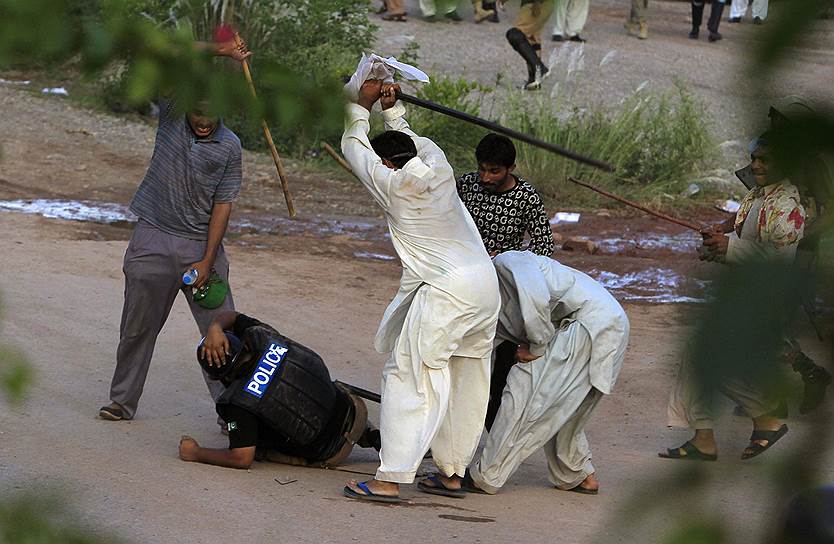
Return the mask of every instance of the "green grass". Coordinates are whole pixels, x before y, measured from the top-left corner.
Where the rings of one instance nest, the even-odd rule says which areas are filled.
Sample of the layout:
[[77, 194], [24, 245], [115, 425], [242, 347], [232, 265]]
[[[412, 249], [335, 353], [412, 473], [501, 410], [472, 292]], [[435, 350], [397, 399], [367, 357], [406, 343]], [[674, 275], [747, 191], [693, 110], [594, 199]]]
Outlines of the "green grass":
[[[491, 88], [462, 79], [439, 77], [415, 92], [418, 96], [461, 111], [495, 120], [501, 124], [578, 153], [607, 162], [615, 167], [615, 172], [610, 174], [517, 141], [517, 172], [537, 186], [549, 208], [581, 209], [622, 206], [566, 181], [569, 176], [575, 176], [621, 195], [661, 209], [690, 209], [717, 195], [705, 188], [694, 198], [678, 196], [718, 155], [709, 130], [704, 106], [679, 84], [672, 90], [662, 93], [654, 93], [638, 90], [614, 108], [595, 103], [584, 108], [574, 107], [575, 97], [568, 95], [554, 101], [543, 95], [513, 91], [505, 98], [492, 102]], [[436, 141], [444, 151], [458, 174], [476, 169], [474, 150], [480, 139], [487, 131], [479, 127], [411, 105], [408, 120], [415, 131]]]
[[615, 109], [607, 110], [599, 105], [583, 109], [541, 98], [531, 103], [527, 101], [527, 95], [511, 94], [502, 121], [508, 126], [584, 155], [604, 161], [614, 166], [615, 172], [610, 174], [526, 144], [518, 145], [518, 171], [532, 180], [547, 202], [568, 202], [575, 207], [597, 206], [603, 202], [594, 193], [566, 182], [569, 176], [574, 176], [626, 197], [665, 207], [697, 176], [699, 170], [715, 157], [715, 148], [708, 130], [704, 107], [679, 85], [675, 90], [657, 94], [635, 92]]

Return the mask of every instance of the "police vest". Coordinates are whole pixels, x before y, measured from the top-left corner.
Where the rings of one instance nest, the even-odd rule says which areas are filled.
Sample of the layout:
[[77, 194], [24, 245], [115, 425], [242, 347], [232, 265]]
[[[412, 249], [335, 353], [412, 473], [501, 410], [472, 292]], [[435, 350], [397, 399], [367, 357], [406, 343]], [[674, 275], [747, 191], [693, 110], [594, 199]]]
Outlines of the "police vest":
[[242, 339], [248, 347], [260, 346], [261, 352], [253, 370], [229, 385], [217, 402], [236, 405], [252, 413], [273, 429], [301, 447], [314, 442], [326, 427], [344, 394], [333, 383], [326, 366], [320, 356], [308, 348], [277, 333], [274, 329], [259, 326], [248, 329]]

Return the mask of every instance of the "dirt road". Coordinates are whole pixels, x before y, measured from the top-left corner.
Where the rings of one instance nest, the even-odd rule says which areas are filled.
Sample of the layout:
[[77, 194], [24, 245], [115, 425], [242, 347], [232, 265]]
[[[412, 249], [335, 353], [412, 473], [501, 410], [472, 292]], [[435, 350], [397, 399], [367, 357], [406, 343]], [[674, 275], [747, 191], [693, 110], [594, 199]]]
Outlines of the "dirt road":
[[[185, 463], [175, 458], [179, 435], [188, 432], [205, 445], [224, 446], [209, 399], [193, 356], [196, 331], [183, 301], [178, 301], [160, 340], [136, 420], [109, 423], [96, 418], [97, 408], [106, 402], [117, 338], [123, 286], [120, 270], [125, 241], [91, 241], [86, 225], [15, 214], [0, 214], [4, 319], [0, 339], [25, 349], [36, 369], [37, 382], [28, 401], [21, 408], [0, 410], [0, 487], [8, 492], [57, 489], [84, 522], [122, 536], [131, 542], [211, 542], [229, 538], [241, 542], [507, 542], [512, 541], [581, 543], [654, 541], [669, 520], [653, 520], [644, 533], [614, 520], [615, 514], [636, 500], [634, 493], [648, 482], [681, 467], [655, 458], [657, 449], [683, 441], [685, 434], [664, 429], [665, 400], [677, 362], [676, 347], [688, 320], [688, 305], [627, 305], [633, 332], [625, 366], [614, 394], [603, 401], [588, 430], [603, 490], [597, 498], [556, 491], [547, 483], [543, 454], [531, 456], [499, 496], [468, 496], [464, 501], [429, 497], [406, 487], [407, 504], [393, 508], [361, 504], [340, 497], [342, 484], [357, 474], [259, 463], [247, 472]], [[337, 378], [376, 390], [384, 357], [372, 350], [371, 339], [385, 305], [394, 292], [399, 272], [393, 264], [229, 246], [237, 308], [256, 315], [320, 352]], [[766, 493], [762, 462], [743, 464], [736, 460], [748, 431], [743, 420], [724, 418], [719, 437], [722, 460], [715, 464], [711, 499], [701, 506], [739, 515], [737, 527], [756, 533], [771, 504], [749, 499]], [[375, 452], [357, 450], [344, 469], [369, 474], [375, 469]], [[792, 436], [772, 452], [772, 460], [781, 457], [804, 432], [802, 421], [791, 423]], [[832, 481], [834, 473], [830, 468], [819, 479]], [[295, 478], [295, 482], [283, 486], [274, 479]], [[681, 500], [677, 512], [692, 506]], [[654, 494], [672, 491], [653, 487]]]
[[[184, 463], [175, 457], [179, 435], [189, 433], [206, 445], [225, 446], [192, 352], [198, 335], [183, 301], [178, 301], [161, 336], [137, 418], [131, 422], [109, 423], [96, 418], [97, 408], [105, 403], [114, 361], [123, 288], [121, 264], [129, 229], [0, 211], [0, 291], [3, 297], [0, 341], [23, 348], [37, 371], [37, 380], [25, 405], [0, 409], [0, 494], [56, 490], [82, 523], [137, 543], [198, 542], [510, 542], [541, 543], [655, 542], [684, 515], [686, 520], [725, 518], [746, 541], [761, 542], [772, 518], [765, 462], [782, 459], [797, 442], [810, 436], [806, 420], [790, 421], [791, 434], [763, 459], [744, 464], [737, 460], [749, 431], [747, 422], [726, 416], [719, 425], [720, 460], [707, 470], [709, 498], [686, 501], [660, 480], [683, 466], [655, 457], [661, 448], [683, 442], [687, 434], [665, 429], [665, 401], [676, 369], [678, 349], [697, 305], [626, 304], [633, 331], [624, 369], [613, 395], [603, 401], [588, 430], [603, 491], [597, 498], [556, 491], [546, 481], [543, 455], [531, 456], [499, 496], [470, 496], [463, 500], [433, 498], [405, 488], [406, 505], [389, 507], [356, 503], [340, 497], [345, 480], [374, 472], [374, 452], [355, 451], [342, 471], [324, 471], [261, 463], [246, 472]], [[398, 263], [355, 255], [391, 252], [385, 236], [355, 236], [360, 223], [376, 234], [380, 216], [363, 190], [345, 177], [313, 175], [289, 164], [302, 226], [339, 222], [345, 228], [324, 232], [279, 222], [265, 230], [240, 228], [227, 243], [237, 308], [259, 317], [320, 352], [336, 378], [377, 390], [383, 357], [372, 350], [371, 341], [383, 309], [394, 292], [399, 274]], [[75, 109], [59, 98], [46, 99], [0, 85], [0, 126], [4, 154], [0, 169], [1, 200], [43, 198], [126, 204], [140, 180], [152, 148], [152, 126]], [[581, 269], [626, 275], [665, 267], [681, 275], [700, 274], [700, 266], [690, 253], [634, 245], [591, 256], [561, 253], [558, 258]], [[246, 185], [234, 216], [239, 219], [284, 215], [280, 193], [271, 181], [269, 158], [246, 153]], [[578, 226], [563, 229], [565, 233], [622, 239], [624, 227], [636, 241], [650, 234], [680, 236], [651, 222], [619, 222], [589, 214]], [[617, 6], [605, 1], [591, 11], [588, 51], [607, 32], [625, 48]], [[657, 3], [655, 38], [688, 46], [672, 25], [685, 26], [683, 4]], [[382, 37], [414, 31], [453, 35], [451, 24], [424, 29], [415, 23], [385, 25]], [[693, 58], [705, 64], [711, 54], [727, 61], [735, 50], [728, 40], [714, 47], [699, 43]], [[623, 65], [623, 77], [639, 79], [636, 65], [659, 66], [649, 55]], [[805, 335], [802, 339], [814, 357], [824, 358], [823, 347]], [[708, 93], [721, 97], [720, 76], [711, 76]], [[834, 468], [817, 473], [819, 482], [834, 480]], [[813, 452], [808, 460], [831, 459], [831, 450]], [[659, 498], [666, 507], [662, 514], [647, 508]], [[831, 73], [816, 71], [820, 82], [830, 81]], [[831, 402], [818, 416], [832, 418]], [[718, 115], [733, 109], [729, 102], [716, 109]], [[805, 62], [829, 58], [829, 49]], [[465, 25], [485, 34], [490, 27]], [[426, 34], [425, 52], [435, 34]], [[667, 11], [678, 19], [664, 22]], [[477, 33], [469, 43], [478, 48]]]

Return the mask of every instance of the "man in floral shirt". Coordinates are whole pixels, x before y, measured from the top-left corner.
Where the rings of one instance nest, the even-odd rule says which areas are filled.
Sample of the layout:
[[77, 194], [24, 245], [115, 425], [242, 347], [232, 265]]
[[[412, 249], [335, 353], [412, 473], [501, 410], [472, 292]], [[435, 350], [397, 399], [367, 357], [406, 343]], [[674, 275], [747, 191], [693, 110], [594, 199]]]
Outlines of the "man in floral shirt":
[[[774, 184], [766, 180], [779, 176], [767, 175], [768, 150], [765, 138], [759, 138], [755, 143], [750, 168], [757, 185], [744, 197], [736, 217], [705, 233], [704, 245], [701, 252], [702, 259], [727, 262], [731, 264], [754, 258], [765, 259], [778, 259], [791, 262], [802, 244], [807, 228], [816, 218], [817, 212], [813, 199], [801, 194], [797, 186], [785, 179]], [[785, 339], [784, 358], [802, 377], [805, 389], [799, 413], [808, 413], [821, 404], [827, 387], [832, 381], [830, 373], [803, 353], [796, 339], [789, 337]]]
[[[745, 197], [735, 218], [703, 232], [704, 240], [701, 256], [708, 260], [737, 264], [753, 261], [792, 262], [798, 245], [804, 233], [806, 213], [801, 203], [798, 189], [771, 165], [770, 147], [765, 133], [755, 144], [751, 156], [751, 168], [757, 184]], [[712, 395], [698, 386], [691, 365], [685, 363], [681, 369], [667, 409], [669, 426], [695, 429], [695, 435], [681, 446], [668, 449], [658, 455], [664, 458], [712, 461], [716, 459], [717, 449], [713, 431]], [[761, 454], [789, 431], [780, 419], [780, 400], [764, 393], [764, 386], [754, 375], [742, 380], [728, 380], [721, 384], [720, 391], [734, 401], [752, 421], [754, 430], [749, 445], [742, 454], [742, 459], [748, 459]]]

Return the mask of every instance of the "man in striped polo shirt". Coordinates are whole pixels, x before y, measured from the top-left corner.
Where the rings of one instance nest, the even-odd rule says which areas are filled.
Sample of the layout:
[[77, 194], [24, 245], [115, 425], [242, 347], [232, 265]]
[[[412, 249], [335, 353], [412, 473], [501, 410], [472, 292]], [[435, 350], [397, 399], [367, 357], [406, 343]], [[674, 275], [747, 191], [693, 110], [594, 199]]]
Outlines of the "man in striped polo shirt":
[[[202, 287], [214, 269], [222, 279], [227, 280], [229, 267], [222, 245], [232, 205], [239, 192], [242, 178], [241, 145], [237, 136], [218, 119], [198, 110], [178, 114], [174, 101], [164, 99], [160, 105], [159, 121], [154, 150], [149, 167], [130, 205], [130, 210], [139, 218], [124, 256], [125, 294], [115, 368], [110, 390], [111, 403], [100, 408], [99, 417], [113, 421], [133, 419], [144, 386], [157, 337], [167, 319], [178, 292], [183, 292], [202, 336], [216, 313], [234, 309], [231, 291], [219, 308], [209, 310], [201, 307], [192, 300], [189, 289], [182, 284], [182, 274], [191, 268], [199, 273], [193, 287]], [[242, 61], [251, 55], [244, 44], [230, 42], [197, 45], [216, 54]], [[222, 392], [222, 384], [205, 378], [212, 396], [216, 400]]]

